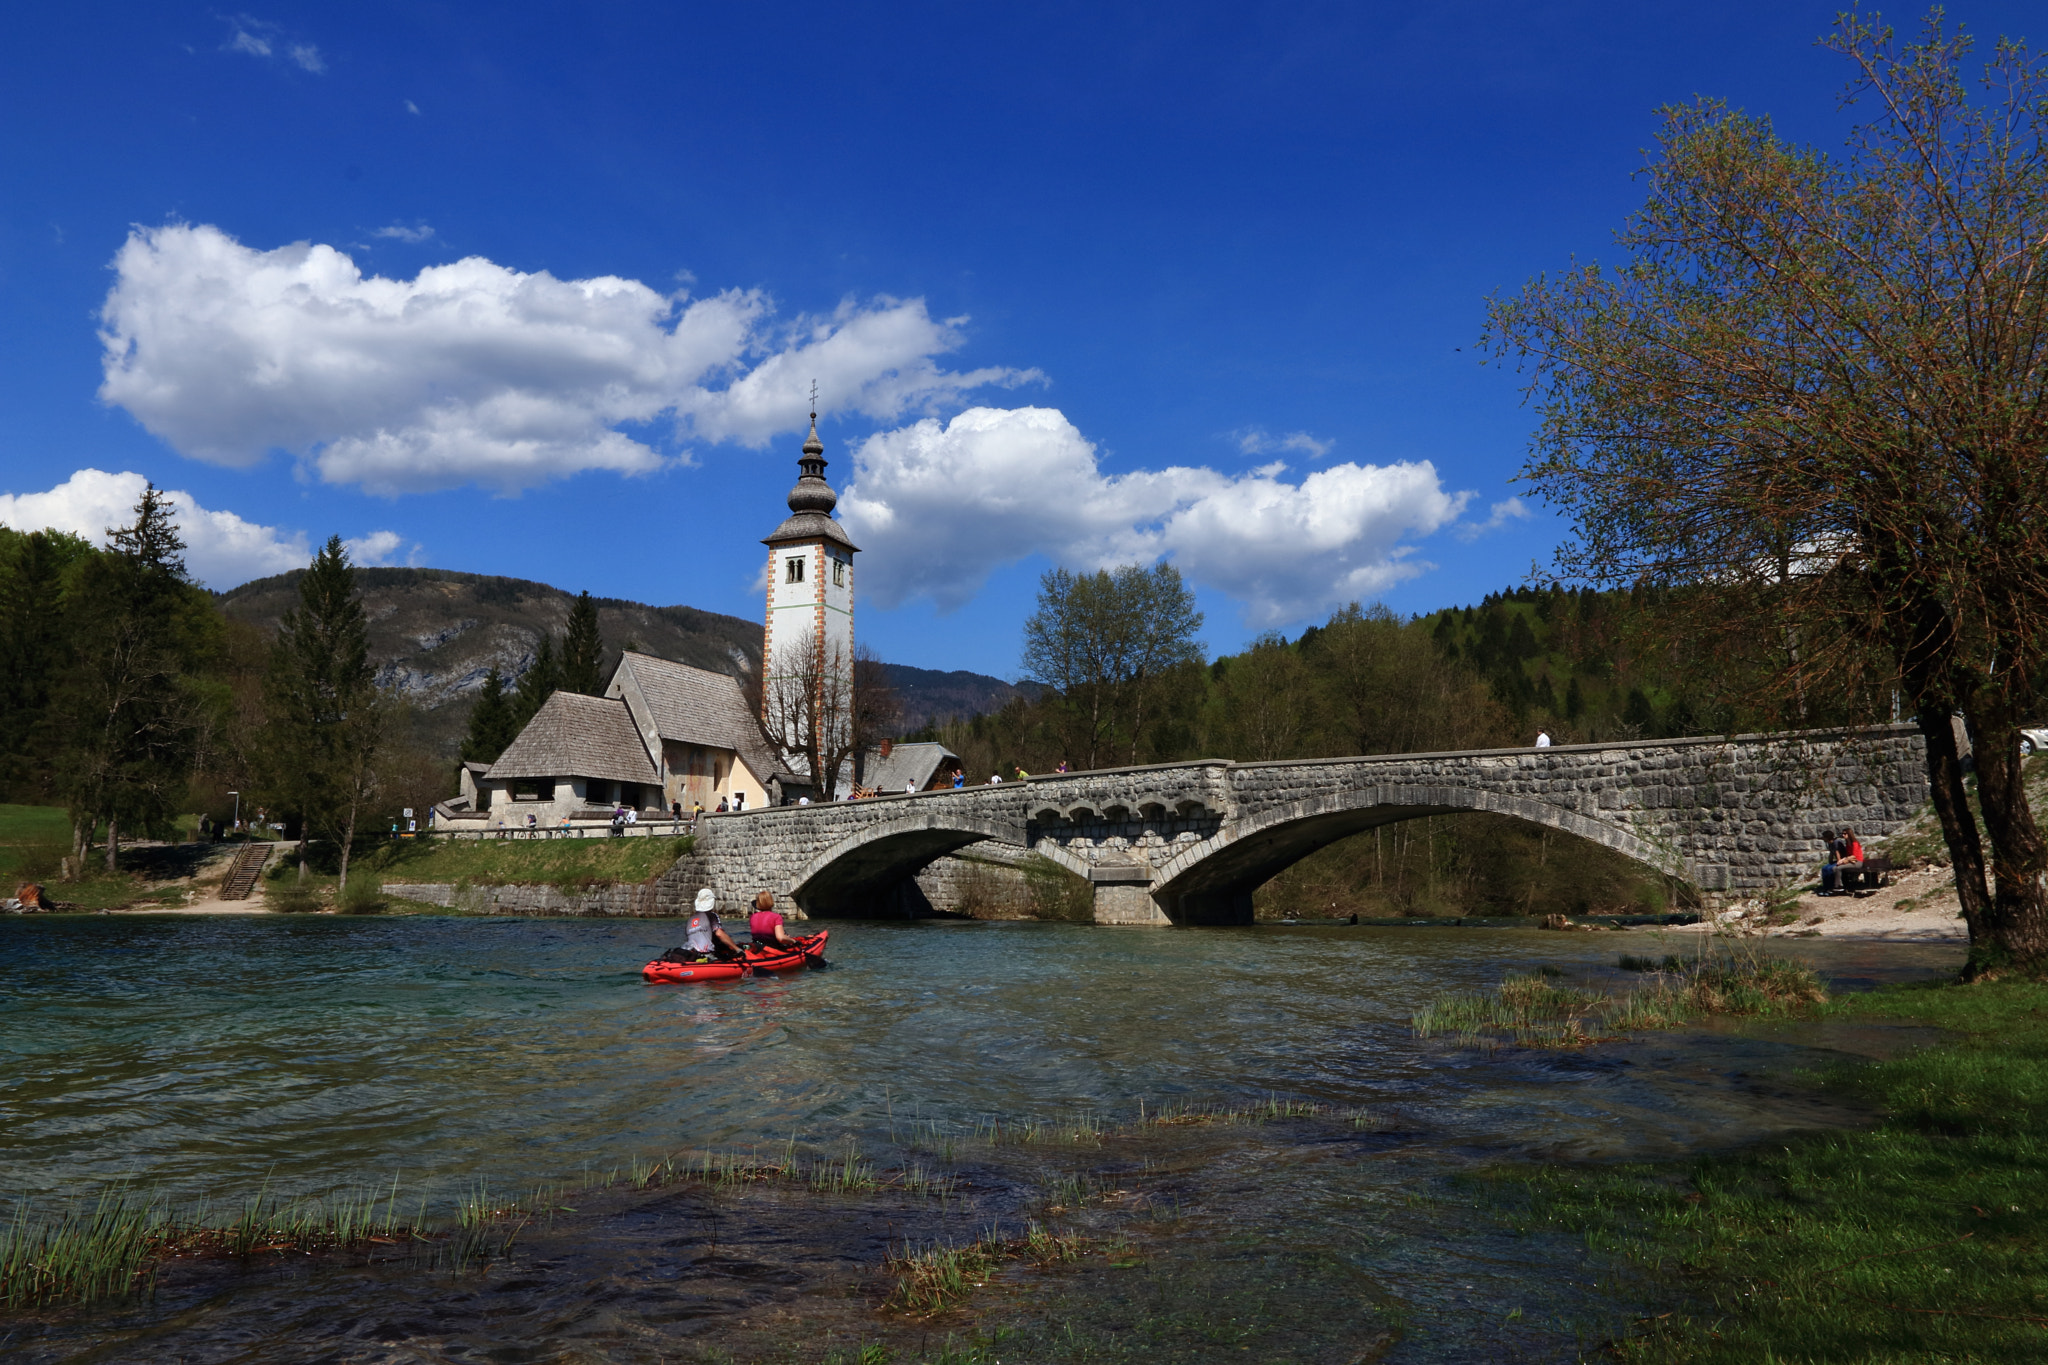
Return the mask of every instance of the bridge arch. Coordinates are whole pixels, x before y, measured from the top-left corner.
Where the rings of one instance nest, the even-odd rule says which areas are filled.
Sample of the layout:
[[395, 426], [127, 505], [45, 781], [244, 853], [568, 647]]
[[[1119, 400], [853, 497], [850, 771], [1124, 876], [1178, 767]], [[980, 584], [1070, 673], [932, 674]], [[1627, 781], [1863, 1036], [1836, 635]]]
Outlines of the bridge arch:
[[1510, 816], [1593, 841], [1662, 874], [1697, 883], [1695, 871], [1681, 853], [1619, 825], [1552, 803], [1459, 784], [1367, 786], [1325, 794], [1265, 810], [1242, 820], [1226, 822], [1214, 835], [1180, 850], [1154, 870], [1152, 898], [1175, 924], [1250, 923], [1252, 892], [1293, 863], [1340, 839], [1381, 826], [1426, 816], [1480, 812]]
[[1023, 843], [1023, 831], [1014, 823], [973, 817], [969, 812], [948, 809], [943, 812], [922, 812], [858, 829], [809, 859], [790, 880], [791, 895], [807, 914], [869, 912], [893, 890], [935, 860], [984, 839], [1017, 846]]

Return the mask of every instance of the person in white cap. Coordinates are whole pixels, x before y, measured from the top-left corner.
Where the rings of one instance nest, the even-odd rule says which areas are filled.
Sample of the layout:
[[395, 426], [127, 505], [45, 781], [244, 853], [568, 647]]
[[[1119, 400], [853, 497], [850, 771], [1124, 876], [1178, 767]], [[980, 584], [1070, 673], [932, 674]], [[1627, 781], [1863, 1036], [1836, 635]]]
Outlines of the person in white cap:
[[715, 895], [710, 888], [702, 888], [696, 894], [693, 911], [686, 921], [687, 947], [690, 952], [702, 958], [715, 958], [721, 960], [741, 957], [741, 951], [722, 927], [714, 909]]

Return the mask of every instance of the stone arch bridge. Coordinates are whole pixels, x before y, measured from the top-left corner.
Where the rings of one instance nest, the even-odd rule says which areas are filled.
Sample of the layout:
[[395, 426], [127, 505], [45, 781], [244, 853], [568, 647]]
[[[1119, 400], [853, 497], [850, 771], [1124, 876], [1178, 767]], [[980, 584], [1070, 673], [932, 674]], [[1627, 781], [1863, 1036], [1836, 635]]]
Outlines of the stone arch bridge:
[[710, 886], [735, 911], [764, 886], [809, 914], [875, 914], [915, 893], [914, 878], [954, 854], [977, 849], [1014, 862], [1034, 853], [1089, 880], [1098, 924], [1231, 924], [1251, 921], [1252, 891], [1293, 862], [1338, 839], [1375, 827], [1426, 816], [1481, 811], [1507, 816], [1594, 841], [1697, 889], [1709, 905], [1813, 876], [1825, 831], [1848, 824], [1865, 837], [1882, 837], [1911, 817], [1926, 800], [1923, 741], [1911, 725], [1856, 730], [1278, 762], [1201, 761], [1053, 775], [998, 785], [706, 816], [693, 852], [657, 881], [659, 912], [684, 914], [698, 886]]

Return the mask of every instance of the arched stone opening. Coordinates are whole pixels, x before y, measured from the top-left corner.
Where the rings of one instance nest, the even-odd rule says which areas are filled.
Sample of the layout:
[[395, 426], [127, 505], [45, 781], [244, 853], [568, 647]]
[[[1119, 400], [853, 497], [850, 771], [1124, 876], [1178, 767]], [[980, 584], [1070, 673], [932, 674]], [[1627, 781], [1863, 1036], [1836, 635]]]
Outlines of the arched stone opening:
[[1192, 925], [1245, 924], [1253, 920], [1253, 892], [1286, 868], [1328, 845], [1375, 828], [1424, 817], [1482, 812], [1508, 816], [1583, 838], [1619, 853], [1656, 872], [1692, 883], [1692, 870], [1675, 851], [1657, 846], [1616, 825], [1555, 805], [1464, 788], [1431, 787], [1419, 790], [1388, 789], [1361, 791], [1344, 798], [1325, 798], [1267, 812], [1256, 821], [1224, 826], [1215, 836], [1180, 852], [1156, 871], [1151, 897], [1173, 923]]
[[792, 896], [807, 915], [906, 916], [931, 912], [914, 880], [918, 873], [938, 859], [987, 838], [1015, 844], [1015, 830], [993, 824], [933, 822], [915, 818], [861, 832], [846, 839], [816, 857], [791, 880]]

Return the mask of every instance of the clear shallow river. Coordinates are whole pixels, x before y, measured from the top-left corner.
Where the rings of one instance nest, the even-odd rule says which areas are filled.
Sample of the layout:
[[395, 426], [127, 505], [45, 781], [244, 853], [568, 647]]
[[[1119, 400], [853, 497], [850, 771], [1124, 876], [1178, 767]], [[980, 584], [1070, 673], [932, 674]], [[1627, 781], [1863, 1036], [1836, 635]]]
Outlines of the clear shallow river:
[[[1384, 1321], [1385, 1359], [1486, 1359], [1499, 1304], [1560, 1300], [1554, 1247], [1504, 1242], [1399, 1212], [1405, 1196], [1475, 1162], [1667, 1156], [1856, 1119], [1790, 1079], [1797, 1068], [1901, 1045], [1878, 1032], [1693, 1031], [1571, 1053], [1479, 1053], [1413, 1039], [1408, 1016], [1440, 991], [1489, 987], [1507, 969], [1551, 962], [1575, 978], [1612, 979], [1616, 953], [1665, 951], [1653, 936], [1441, 929], [1298, 928], [1150, 931], [1030, 924], [834, 922], [830, 970], [719, 986], [647, 987], [636, 969], [680, 933], [670, 922], [124, 916], [0, 922], [0, 1194], [47, 1199], [120, 1176], [176, 1196], [238, 1197], [261, 1184], [305, 1193], [400, 1178], [450, 1198], [484, 1175], [500, 1188], [558, 1181], [674, 1150], [854, 1140], [884, 1148], [914, 1120], [965, 1133], [982, 1117], [1134, 1116], [1139, 1104], [1228, 1104], [1279, 1098], [1370, 1109], [1393, 1139], [1345, 1144], [1323, 1128], [1247, 1131], [1218, 1146], [1146, 1157], [1180, 1165], [1198, 1229], [1155, 1257], [1156, 1277], [1199, 1299], [1204, 1268], [1254, 1253], [1310, 1257], [1322, 1269], [1275, 1272], [1327, 1306], [1334, 1274], [1368, 1317], [1343, 1343], [1304, 1343], [1290, 1360], [1357, 1359]], [[121, 1328], [137, 1359], [175, 1349], [193, 1359], [287, 1359], [305, 1324], [216, 1285], [174, 1327], [144, 1313]], [[1960, 948], [1815, 942], [1772, 946], [1810, 959], [1843, 986], [1952, 972]], [[599, 1340], [522, 1325], [523, 1355], [476, 1347], [478, 1359], [693, 1359], [650, 1344], [648, 1319]], [[466, 1359], [472, 1327], [447, 1326], [435, 1347], [382, 1345], [305, 1359]], [[1569, 1358], [1562, 1310], [1518, 1349], [1529, 1359]], [[1115, 1335], [1101, 1296], [1051, 1309]], [[398, 1291], [360, 1277], [322, 1291], [348, 1303]], [[548, 1323], [575, 1297], [559, 1286], [527, 1291]], [[1005, 1359], [1108, 1359], [1044, 1347]], [[1025, 1206], [992, 1192], [985, 1213], [999, 1219]], [[253, 1334], [266, 1345], [246, 1357], [218, 1344]], [[607, 1232], [583, 1230], [577, 1255], [598, 1255]], [[849, 1232], [839, 1262], [874, 1251]], [[93, 1360], [132, 1358], [95, 1337]], [[984, 1188], [1023, 1177], [989, 1168]]]

